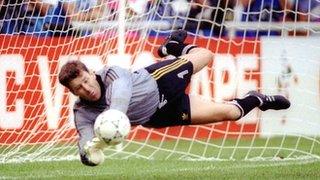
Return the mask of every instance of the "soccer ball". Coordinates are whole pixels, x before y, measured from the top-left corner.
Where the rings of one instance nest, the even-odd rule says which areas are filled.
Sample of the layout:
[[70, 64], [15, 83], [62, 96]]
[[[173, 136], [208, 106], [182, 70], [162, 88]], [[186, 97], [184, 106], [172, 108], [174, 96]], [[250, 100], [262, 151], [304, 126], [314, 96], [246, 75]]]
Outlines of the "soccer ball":
[[127, 116], [122, 112], [117, 110], [111, 109], [101, 113], [96, 119], [94, 126], [94, 131], [97, 137], [104, 142], [109, 145], [115, 145], [120, 143], [126, 138], [130, 131], [131, 127], [130, 122]]

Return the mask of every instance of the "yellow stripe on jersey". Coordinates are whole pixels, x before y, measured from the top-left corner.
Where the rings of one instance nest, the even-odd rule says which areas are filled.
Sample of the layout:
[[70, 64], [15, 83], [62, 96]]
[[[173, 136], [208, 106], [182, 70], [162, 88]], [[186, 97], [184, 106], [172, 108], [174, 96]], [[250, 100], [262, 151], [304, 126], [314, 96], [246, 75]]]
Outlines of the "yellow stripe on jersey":
[[155, 80], [158, 80], [159, 79], [164, 75], [180, 67], [188, 62], [188, 60], [186, 59], [179, 59], [177, 60], [171, 64], [170, 64], [158, 69], [151, 74]]
[[171, 64], [164, 67], [165, 68], [160, 68], [159, 71], [158, 71], [153, 73], [153, 77], [157, 80], [161, 78], [164, 75], [175, 70], [188, 62], [188, 60], [186, 59], [180, 59]]
[[179, 61], [179, 63], [172, 67], [162, 71], [157, 74], [154, 78], [157, 80], [159, 79], [164, 75], [173, 71], [183, 65], [187, 63], [187, 61]]
[[156, 70], [152, 73], [151, 74], [154, 78], [158, 75], [156, 74], [159, 74], [159, 72], [163, 72], [162, 71], [176, 65], [178, 63], [180, 63], [178, 62], [182, 59], [179, 59], [170, 64], [164, 66]]
[[160, 73], [167, 70], [168, 69], [172, 67], [174, 67], [178, 64], [181, 63], [181, 59], [179, 59], [170, 64], [164, 66], [158, 69], [151, 74], [155, 79], [158, 75]]
[[168, 64], [156, 70], [151, 74], [156, 75], [158, 72], [171, 67], [178, 63], [180, 63], [178, 62], [182, 60], [181, 59], [177, 59], [170, 64]]

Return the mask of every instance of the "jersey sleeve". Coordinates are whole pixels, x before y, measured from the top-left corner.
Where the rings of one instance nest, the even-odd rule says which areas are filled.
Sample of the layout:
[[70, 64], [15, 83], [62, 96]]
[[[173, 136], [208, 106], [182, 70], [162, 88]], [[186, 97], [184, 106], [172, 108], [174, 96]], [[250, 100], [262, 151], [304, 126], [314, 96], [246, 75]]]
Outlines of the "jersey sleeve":
[[76, 120], [76, 126], [78, 133], [79, 136], [78, 147], [81, 160], [82, 163], [87, 165], [91, 165], [87, 158], [87, 156], [84, 149], [85, 144], [93, 139], [95, 135], [94, 134], [94, 126], [93, 122], [88, 120], [88, 117], [85, 117], [85, 114], [78, 111], [75, 111], [74, 113], [74, 117]]
[[128, 108], [132, 94], [132, 79], [130, 71], [127, 70], [119, 67], [113, 67], [109, 69], [108, 73], [109, 74], [105, 77], [108, 78], [109, 84], [106, 91], [107, 95], [106, 96], [110, 98], [110, 109], [114, 109], [127, 113]]

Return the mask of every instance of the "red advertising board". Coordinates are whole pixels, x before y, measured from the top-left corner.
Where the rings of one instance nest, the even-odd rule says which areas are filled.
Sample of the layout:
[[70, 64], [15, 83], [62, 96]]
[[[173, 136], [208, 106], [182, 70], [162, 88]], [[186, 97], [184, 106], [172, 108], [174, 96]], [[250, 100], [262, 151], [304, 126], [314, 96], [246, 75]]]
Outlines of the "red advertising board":
[[[66, 57], [69, 56], [76, 59], [84, 55], [95, 55], [100, 57], [103, 63], [107, 63], [107, 54], [116, 54], [116, 39], [92, 38], [71, 38], [67, 37], [61, 38], [43, 38], [27, 36], [9, 36], [1, 35], [0, 40], [1, 44], [0, 55], [0, 78], [3, 83], [0, 87], [0, 100], [2, 100], [0, 110], [0, 144], [6, 144], [24, 142], [31, 143], [52, 141], [50, 140], [65, 141], [73, 140], [77, 137], [75, 129], [66, 126], [70, 112], [69, 96], [67, 90], [63, 91], [62, 102], [58, 112], [59, 121], [55, 128], [48, 127], [48, 115], [46, 112], [49, 106], [55, 105], [57, 90], [57, 78], [59, 63], [62, 56]], [[228, 136], [238, 136], [238, 132], [256, 132], [258, 127], [256, 123], [246, 123], [226, 122], [213, 125], [206, 125], [206, 127], [215, 129], [211, 132], [204, 130], [195, 131], [195, 127], [174, 127], [167, 129], [159, 129], [158, 132], [166, 132], [166, 134], [175, 136], [179, 133], [182, 137], [205, 138], [221, 137], [225, 135], [225, 131], [229, 132]], [[208, 48], [216, 54], [227, 54], [232, 56], [236, 62], [237, 55], [252, 54], [259, 58], [260, 54], [260, 43], [256, 41], [228, 40], [205, 39], [197, 38], [195, 42], [199, 46]], [[139, 39], [127, 39], [126, 53], [132, 54], [132, 63], [139, 52], [146, 51], [152, 53], [156, 59], [156, 47], [165, 39], [151, 37], [142, 41]], [[244, 72], [244, 79], [256, 82], [257, 88], [260, 87], [260, 62], [257, 69]], [[215, 98], [215, 90], [214, 76], [209, 76], [211, 96]], [[149, 134], [145, 131], [139, 131], [133, 138], [144, 138]], [[44, 94], [44, 90], [50, 90], [51, 94], [51, 101], [47, 101]], [[228, 73], [226, 70], [223, 82], [229, 81]], [[210, 65], [208, 72], [211, 75], [215, 68], [211, 68], [214, 63]], [[49, 81], [49, 87], [42, 87], [46, 81]], [[156, 139], [160, 137], [155, 133], [151, 137]], [[40, 73], [47, 69], [46, 74]], [[188, 41], [193, 42], [192, 37]], [[44, 59], [47, 61], [39, 61]]]

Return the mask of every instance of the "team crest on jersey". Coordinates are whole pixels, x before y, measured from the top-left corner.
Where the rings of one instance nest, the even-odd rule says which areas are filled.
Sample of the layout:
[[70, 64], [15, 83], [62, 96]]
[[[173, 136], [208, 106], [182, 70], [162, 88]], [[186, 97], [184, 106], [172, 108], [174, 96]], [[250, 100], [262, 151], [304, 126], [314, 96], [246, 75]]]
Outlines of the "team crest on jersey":
[[184, 121], [189, 119], [189, 118], [188, 114], [184, 113], [183, 112], [181, 118], [182, 116], [182, 120], [184, 120]]
[[160, 109], [167, 104], [167, 100], [165, 98], [163, 94], [162, 94], [160, 102], [158, 106], [159, 110]]

